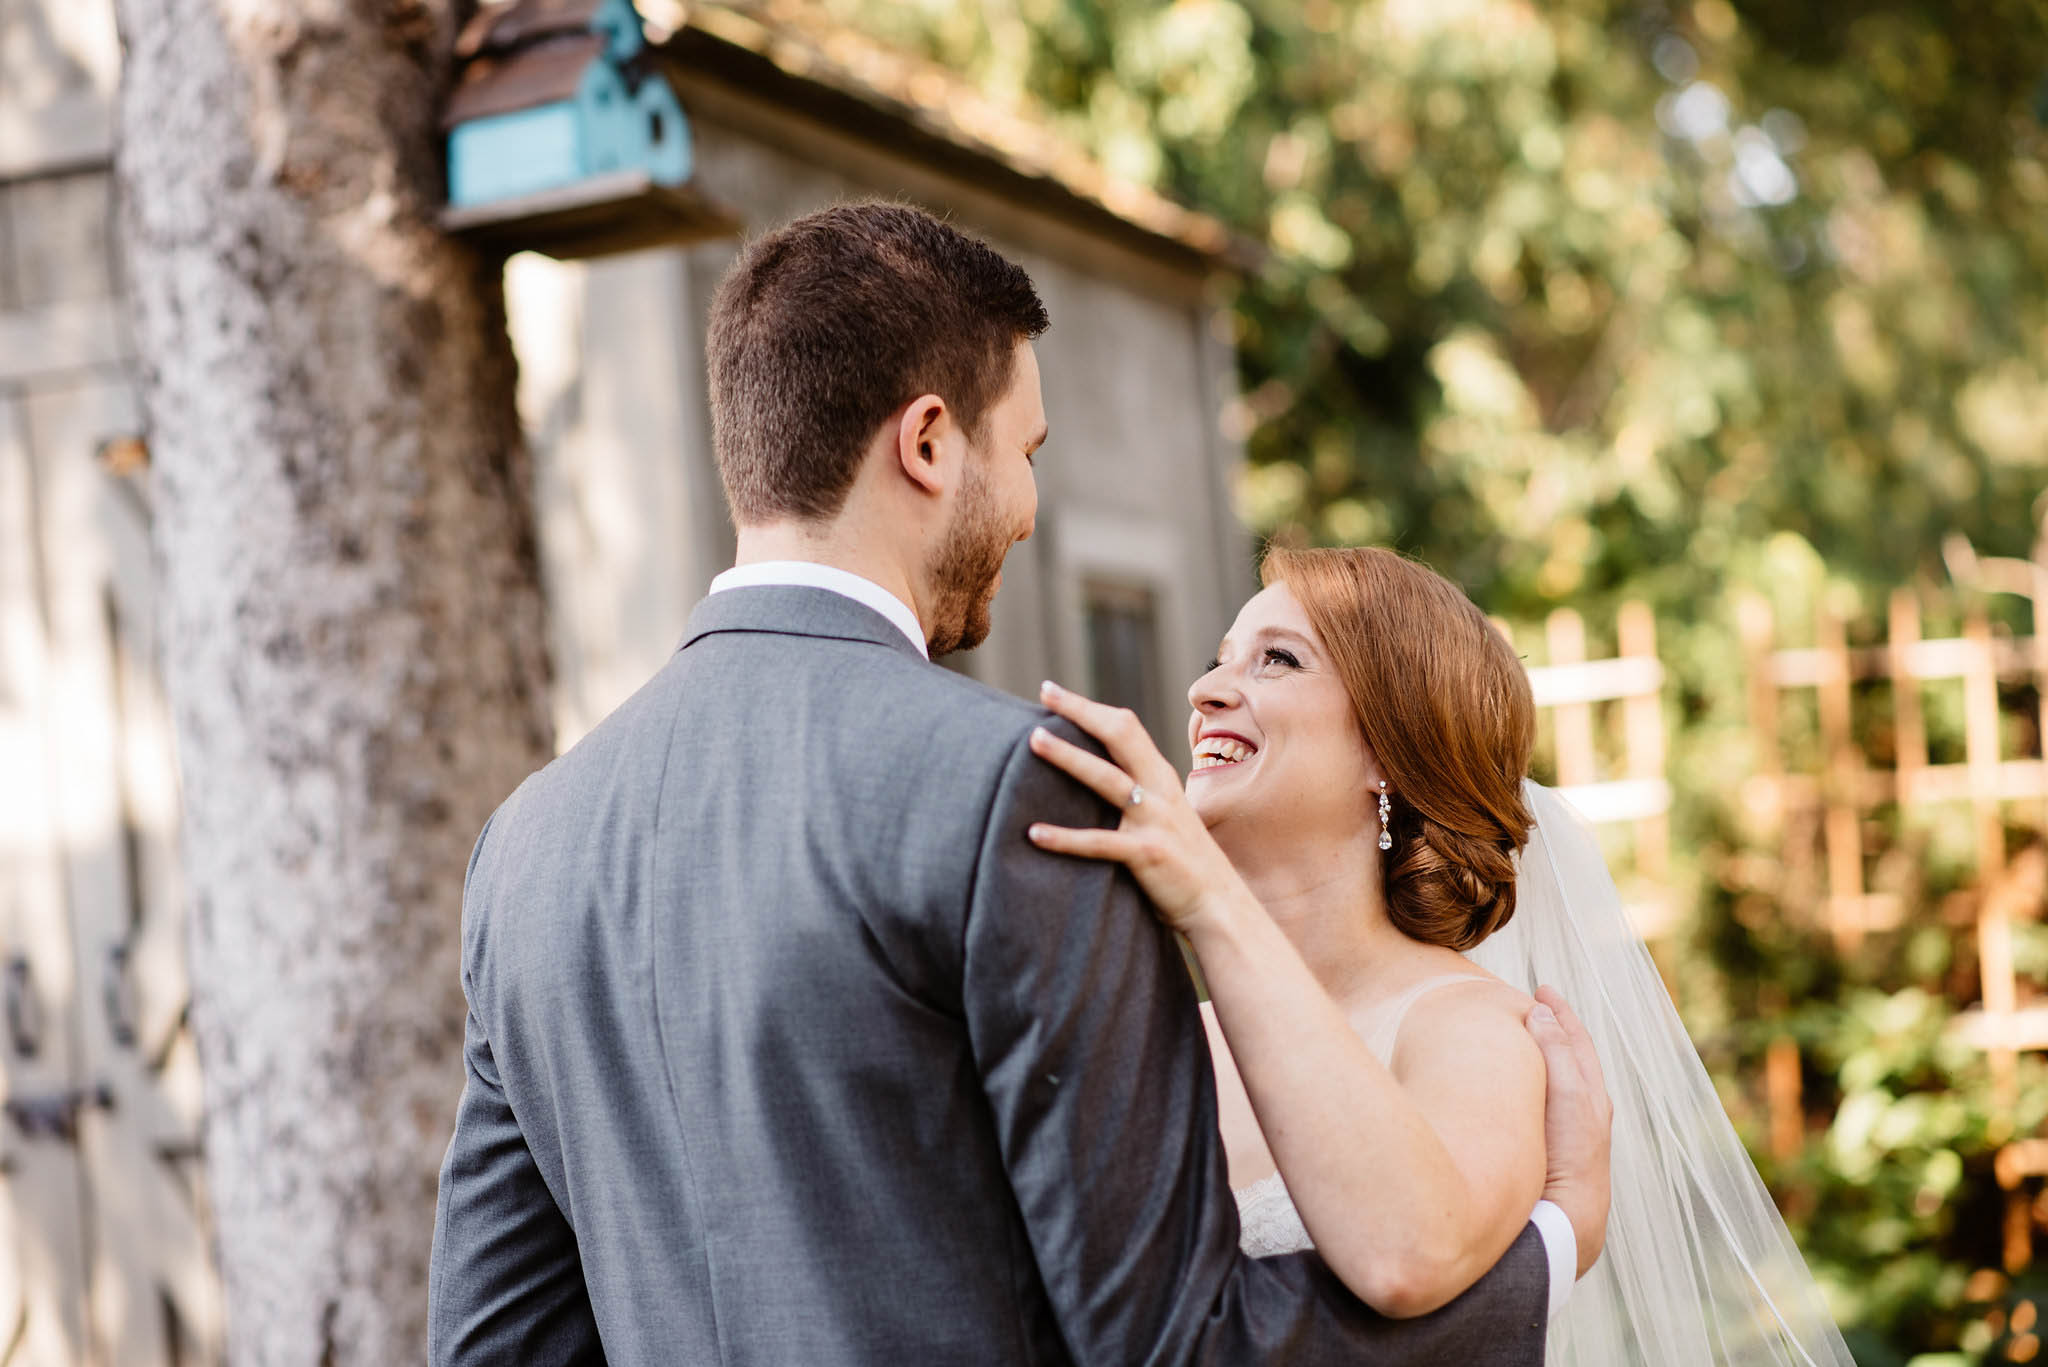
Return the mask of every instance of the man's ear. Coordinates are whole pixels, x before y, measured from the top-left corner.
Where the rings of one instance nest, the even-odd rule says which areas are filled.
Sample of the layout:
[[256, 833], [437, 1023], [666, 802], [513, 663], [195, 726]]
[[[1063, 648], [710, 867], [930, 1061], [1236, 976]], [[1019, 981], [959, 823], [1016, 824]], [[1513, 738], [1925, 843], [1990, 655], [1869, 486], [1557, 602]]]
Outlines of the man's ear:
[[912, 401], [904, 410], [897, 425], [896, 452], [898, 462], [905, 475], [927, 493], [935, 495], [942, 493], [950, 478], [946, 446], [956, 431], [950, 410], [945, 401], [935, 394], [925, 394]]

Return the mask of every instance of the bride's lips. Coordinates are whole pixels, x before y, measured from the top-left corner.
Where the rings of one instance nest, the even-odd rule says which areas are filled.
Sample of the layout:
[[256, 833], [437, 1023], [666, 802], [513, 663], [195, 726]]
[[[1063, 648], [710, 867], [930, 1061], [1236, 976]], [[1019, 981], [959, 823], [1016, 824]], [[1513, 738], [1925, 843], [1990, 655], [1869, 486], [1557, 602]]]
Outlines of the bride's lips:
[[1259, 752], [1258, 744], [1239, 733], [1212, 727], [1200, 732], [1193, 747], [1193, 762], [1189, 777], [1212, 775], [1223, 770], [1236, 768], [1251, 761]]

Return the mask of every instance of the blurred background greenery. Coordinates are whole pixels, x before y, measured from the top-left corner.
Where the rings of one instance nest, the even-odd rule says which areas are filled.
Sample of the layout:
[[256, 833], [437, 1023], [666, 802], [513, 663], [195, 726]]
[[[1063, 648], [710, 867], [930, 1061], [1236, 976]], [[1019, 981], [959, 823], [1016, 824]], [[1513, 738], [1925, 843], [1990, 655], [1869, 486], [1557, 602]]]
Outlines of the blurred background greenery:
[[[1742, 796], [1756, 767], [1735, 605], [1748, 593], [1771, 603], [1783, 643], [1804, 645], [1822, 608], [1847, 621], [1851, 644], [1883, 641], [1888, 596], [1912, 588], [1928, 606], [1928, 635], [1951, 634], [1971, 599], [1957, 557], [2033, 555], [2048, 481], [2048, 9], [2036, 0], [1839, 0], [1823, 5], [1638, 0], [819, 0], [835, 17], [964, 72], [996, 97], [1039, 111], [1118, 172], [1220, 216], [1271, 252], [1221, 312], [1242, 360], [1242, 397], [1227, 415], [1252, 457], [1239, 500], [1258, 533], [1291, 541], [1392, 544], [1422, 556], [1519, 629], [1570, 605], [1599, 629], [1630, 599], [1656, 611], [1674, 792], [1672, 882], [1688, 915], [1666, 964], [1695, 1034], [1864, 1364], [2026, 1361], [2041, 1349], [2033, 1297], [2048, 1287], [2004, 1236], [2013, 1201], [1993, 1171], [2000, 1147], [2048, 1117], [2048, 1071], [2023, 1054], [2009, 1099], [1997, 1101], [1985, 1055], [1951, 1027], [1978, 998], [1969, 813], [1879, 807], [1867, 815], [1875, 881], [1904, 901], [1896, 924], [1849, 945], [1825, 933], [1777, 864], [1780, 837]], [[1767, 1143], [1766, 1055], [1785, 1039], [1798, 1045], [1795, 1144]], [[1935, 762], [1964, 750], [1961, 694], [1929, 689], [1925, 729]], [[2007, 755], [2039, 756], [2038, 701], [2028, 684], [2005, 686]], [[2048, 936], [2033, 907], [2014, 930], [2021, 990], [2048, 977]], [[1893, 744], [1883, 708], [1864, 708], [1855, 739], [1881, 765]], [[2010, 848], [2040, 843], [2040, 814], [2008, 806]], [[1990, 600], [1994, 630], [2024, 634], [2023, 601]], [[1813, 725], [1788, 718], [1787, 744], [1813, 748]]]

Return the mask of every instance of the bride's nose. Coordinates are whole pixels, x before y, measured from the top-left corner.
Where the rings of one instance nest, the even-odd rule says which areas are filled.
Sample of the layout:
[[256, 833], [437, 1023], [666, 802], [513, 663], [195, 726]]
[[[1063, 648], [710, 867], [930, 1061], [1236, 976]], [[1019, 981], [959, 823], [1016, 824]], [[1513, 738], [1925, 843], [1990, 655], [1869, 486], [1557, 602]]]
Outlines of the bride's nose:
[[1238, 701], [1237, 693], [1230, 683], [1229, 674], [1219, 665], [1209, 670], [1194, 681], [1188, 692], [1188, 702], [1198, 712], [1214, 712], [1228, 709]]

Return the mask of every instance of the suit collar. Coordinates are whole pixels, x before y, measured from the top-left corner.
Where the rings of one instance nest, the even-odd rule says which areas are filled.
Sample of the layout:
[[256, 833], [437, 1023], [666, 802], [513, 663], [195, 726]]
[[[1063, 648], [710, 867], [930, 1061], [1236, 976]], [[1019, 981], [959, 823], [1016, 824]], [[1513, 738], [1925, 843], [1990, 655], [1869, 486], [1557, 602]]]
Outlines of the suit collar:
[[864, 642], [890, 648], [924, 664], [924, 657], [896, 625], [880, 613], [835, 591], [807, 586], [752, 586], [726, 589], [702, 599], [691, 614], [680, 649], [686, 649], [707, 635], [730, 632], [756, 632]]
[[792, 586], [820, 588], [834, 591], [878, 612], [897, 626], [921, 654], [925, 654], [927, 638], [912, 606], [874, 580], [837, 566], [811, 560], [754, 561], [722, 572], [711, 581], [710, 594], [737, 587]]

